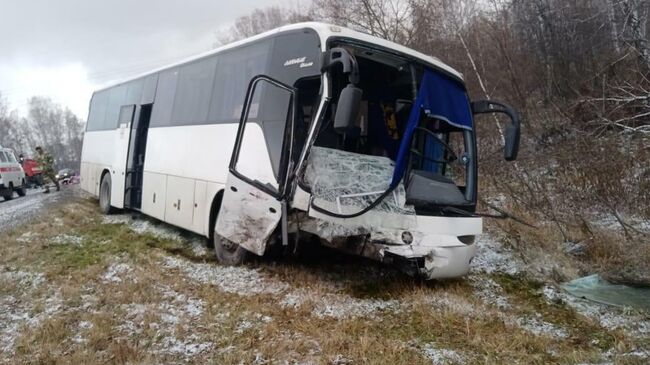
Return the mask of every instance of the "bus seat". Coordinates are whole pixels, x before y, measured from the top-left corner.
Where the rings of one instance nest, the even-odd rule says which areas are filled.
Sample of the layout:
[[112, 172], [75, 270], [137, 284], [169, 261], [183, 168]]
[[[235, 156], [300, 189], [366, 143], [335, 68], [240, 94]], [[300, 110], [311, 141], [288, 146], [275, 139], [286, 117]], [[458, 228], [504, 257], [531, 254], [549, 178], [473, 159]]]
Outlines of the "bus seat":
[[406, 203], [417, 207], [425, 207], [433, 205], [463, 205], [467, 203], [463, 194], [452, 180], [437, 173], [421, 170], [411, 170], [406, 190]]

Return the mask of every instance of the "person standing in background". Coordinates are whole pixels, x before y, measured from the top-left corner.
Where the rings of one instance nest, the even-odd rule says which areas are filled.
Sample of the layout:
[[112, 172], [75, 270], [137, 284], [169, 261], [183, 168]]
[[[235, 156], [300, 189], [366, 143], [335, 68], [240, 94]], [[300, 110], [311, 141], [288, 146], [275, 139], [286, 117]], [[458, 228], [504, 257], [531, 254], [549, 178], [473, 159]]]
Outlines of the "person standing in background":
[[37, 153], [36, 160], [39, 166], [42, 170], [42, 175], [44, 178], [44, 182], [43, 182], [45, 190], [44, 193], [50, 193], [48, 180], [52, 181], [55, 185], [58, 192], [60, 190], [60, 186], [58, 180], [55, 175], [54, 170], [54, 160], [52, 156], [44, 151], [42, 147], [39, 146], [35, 148]]

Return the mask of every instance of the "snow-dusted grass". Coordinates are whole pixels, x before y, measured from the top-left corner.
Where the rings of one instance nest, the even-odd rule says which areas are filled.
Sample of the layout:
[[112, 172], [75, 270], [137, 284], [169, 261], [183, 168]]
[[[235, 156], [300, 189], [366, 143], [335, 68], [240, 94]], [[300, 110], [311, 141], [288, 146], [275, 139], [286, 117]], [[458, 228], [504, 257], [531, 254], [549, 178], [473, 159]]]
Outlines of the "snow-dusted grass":
[[[538, 363], [596, 363], [621, 359], [644, 359], [649, 334], [643, 317], [629, 312], [583, 310], [551, 285], [545, 285], [525, 278], [530, 272], [530, 263], [489, 235], [478, 239], [479, 254], [468, 277], [461, 280], [423, 283], [366, 261], [327, 257], [316, 263], [259, 261], [251, 266], [229, 267], [217, 265], [200, 238], [146, 218], [133, 220], [129, 214], [99, 218], [95, 204], [78, 200], [60, 209], [60, 223], [27, 227], [12, 234], [0, 251], [0, 362], [77, 363], [282, 363], [381, 364], [528, 363], [532, 358]], [[65, 235], [80, 237], [78, 245], [68, 237], [59, 244], [51, 244], [53, 238]]]

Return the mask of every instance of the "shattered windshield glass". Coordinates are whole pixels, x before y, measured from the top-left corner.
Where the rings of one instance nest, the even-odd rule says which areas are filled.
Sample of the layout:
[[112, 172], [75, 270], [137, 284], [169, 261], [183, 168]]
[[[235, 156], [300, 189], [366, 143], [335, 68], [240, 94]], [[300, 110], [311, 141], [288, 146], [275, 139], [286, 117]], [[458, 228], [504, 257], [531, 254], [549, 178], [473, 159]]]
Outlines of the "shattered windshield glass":
[[[345, 151], [315, 146], [311, 150], [305, 176], [305, 180], [310, 187], [317, 204], [339, 214], [350, 214], [358, 212], [371, 204], [383, 193], [389, 188], [394, 169], [394, 162], [386, 157], [364, 155]], [[376, 207], [374, 211], [411, 215], [416, 215], [413, 207], [405, 204], [405, 187], [400, 183], [398, 187]]]

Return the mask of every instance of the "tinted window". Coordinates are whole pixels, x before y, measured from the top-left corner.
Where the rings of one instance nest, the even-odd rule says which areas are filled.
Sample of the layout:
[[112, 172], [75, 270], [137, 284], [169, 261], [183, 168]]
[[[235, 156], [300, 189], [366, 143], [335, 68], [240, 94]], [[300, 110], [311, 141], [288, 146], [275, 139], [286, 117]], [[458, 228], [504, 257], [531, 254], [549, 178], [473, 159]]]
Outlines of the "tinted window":
[[100, 130], [104, 129], [104, 123], [106, 115], [106, 110], [109, 99], [110, 94], [110, 90], [105, 90], [100, 92], [96, 92], [92, 97], [87, 125], [87, 130], [90, 131]]
[[[320, 75], [320, 55], [321, 57], [319, 38], [314, 31], [302, 31], [276, 36], [273, 48], [273, 56], [268, 69], [268, 75], [293, 87], [299, 79]], [[279, 175], [279, 167], [283, 145], [288, 109], [290, 102], [289, 94], [284, 90], [274, 87], [267, 87], [262, 102], [260, 117], [268, 149], [276, 176]]]
[[319, 36], [313, 31], [309, 30], [291, 33], [285, 34], [276, 37], [273, 47], [273, 56], [269, 66], [268, 74], [274, 78], [287, 84], [292, 85], [299, 79], [320, 74], [321, 53]]
[[5, 163], [9, 162], [8, 161], [8, 160], [4, 152], [0, 152], [0, 162]]
[[110, 95], [108, 104], [106, 112], [106, 117], [103, 129], [116, 129], [118, 125], [118, 119], [120, 111], [121, 106], [125, 104], [126, 97], [127, 93], [127, 85], [123, 85], [110, 89]]
[[153, 108], [150, 126], [169, 126], [173, 125], [172, 120], [172, 111], [174, 100], [179, 71], [178, 68], [162, 71], [159, 76], [158, 84], [156, 92], [156, 96]]
[[181, 67], [178, 78], [178, 82], [172, 116], [173, 125], [199, 124], [203, 124], [207, 123], [216, 66], [216, 57], [212, 57]]
[[156, 73], [151, 75], [147, 76], [143, 79], [143, 87], [141, 99], [139, 104], [150, 104], [154, 102], [156, 90], [158, 79], [158, 74]]
[[119, 124], [128, 124], [132, 122], [135, 108], [135, 105], [127, 105], [121, 107], [119, 118]]
[[[244, 101], [246, 90], [252, 77], [265, 72], [273, 40], [269, 39], [247, 46], [223, 53], [218, 54], [218, 62], [209, 116], [209, 120], [218, 122], [231, 121], [236, 121], [239, 119]], [[255, 117], [258, 106], [251, 106], [251, 117]]]
[[124, 101], [124, 105], [139, 104], [141, 99], [144, 83], [144, 79], [140, 79], [127, 83], [127, 90], [126, 97]]

